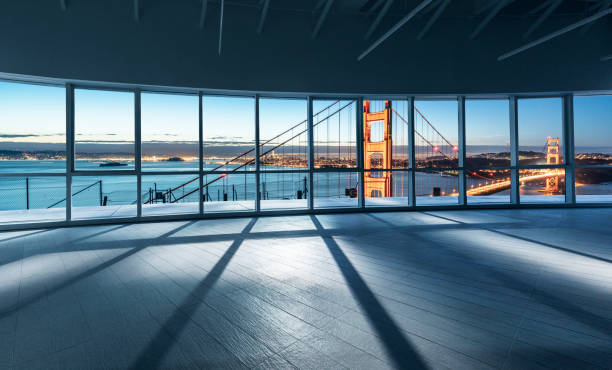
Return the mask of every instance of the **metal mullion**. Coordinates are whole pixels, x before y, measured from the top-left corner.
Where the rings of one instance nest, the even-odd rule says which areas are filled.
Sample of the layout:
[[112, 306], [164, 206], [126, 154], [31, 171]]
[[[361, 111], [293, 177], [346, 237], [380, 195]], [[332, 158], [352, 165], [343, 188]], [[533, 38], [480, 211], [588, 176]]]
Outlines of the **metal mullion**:
[[459, 205], [466, 205], [467, 201], [466, 178], [464, 169], [466, 160], [466, 156], [465, 115], [465, 97], [461, 96], [457, 98], [458, 104], [458, 160], [459, 192]]
[[260, 140], [259, 119], [259, 95], [256, 93], [254, 102], [255, 106], [255, 163], [256, 185], [255, 211], [258, 215], [261, 211], [261, 207], [260, 174], [260, 148], [259, 144]]
[[[263, 174], [284, 173], [306, 173], [310, 172], [308, 168], [304, 168], [300, 170], [261, 170], [262, 175]], [[245, 172], [249, 173], [249, 171], [242, 171]], [[250, 171], [251, 174], [254, 171]]]
[[308, 142], [308, 168], [309, 182], [310, 190], [308, 196], [308, 209], [313, 211], [314, 207], [314, 146], [313, 105], [313, 99], [310, 95], [307, 99], [307, 120]]
[[142, 217], [142, 178], [141, 174], [142, 170], [142, 155], [141, 118], [141, 92], [139, 89], [135, 89], [134, 94], [134, 118], [135, 140], [135, 168], [137, 184], [137, 193], [136, 197], [137, 205], [137, 217]]
[[202, 92], [198, 92], [198, 98], [199, 116], [198, 120], [199, 124], [198, 128], [199, 136], [198, 142], [199, 142], [198, 150], [199, 156], [199, 171], [198, 175], [199, 179], [199, 214], [203, 216], [204, 210], [203, 187], [203, 154], [204, 156], [203, 149], [203, 96]]
[[146, 171], [141, 171], [142, 176], [155, 176], [174, 175], [192, 175], [197, 176], [199, 173], [199, 171], [152, 171], [148, 171], [144, 170]]
[[364, 153], [363, 120], [363, 110], [364, 98], [357, 98], [356, 121], [356, 133], [357, 151], [356, 149], [357, 157], [358, 183], [361, 185], [358, 188], [358, 208], [365, 209], [365, 187], [364, 164]]
[[573, 166], [575, 169], [588, 168], [612, 168], [612, 165], [608, 164], [581, 164], [583, 165], [575, 164], [574, 162]]
[[416, 206], [416, 200], [415, 177], [415, 151], [414, 118], [414, 97], [408, 97], [408, 134], [409, 156], [409, 165], [410, 171], [409, 175], [408, 194], [409, 198], [408, 201], [408, 205], [412, 207]]
[[520, 204], [519, 187], [518, 157], [518, 102], [516, 96], [511, 96], [509, 99], [509, 115], [510, 137], [510, 159], [511, 157], [510, 170], [511, 174], [510, 203], [514, 205]]
[[574, 119], [573, 94], [568, 94], [563, 97], [563, 135], [564, 153], [565, 175], [565, 202], [568, 204], [576, 204], [575, 183], [575, 169], [574, 165], [575, 161], [574, 134]]
[[318, 173], [339, 173], [337, 172], [343, 173], [347, 173], [358, 172], [358, 168], [317, 168], [313, 169], [313, 172]]
[[137, 174], [136, 170], [129, 170], [125, 171], [121, 170], [113, 171], [86, 171], [80, 170], [82, 171], [74, 171], [72, 172], [72, 176], [78, 177], [79, 176], [114, 176], [112, 175], [118, 176], [116, 175], [124, 176], [133, 175], [131, 176], [137, 175]]
[[66, 84], [65, 88], [66, 92], [66, 171], [66, 222], [70, 222], [72, 218], [72, 189], [71, 191], [72, 183], [72, 174], [74, 171], [74, 86], [71, 84]]
[[66, 172], [44, 173], [35, 172], [33, 173], [29, 173], [25, 172], [27, 173], [0, 173], [0, 178], [5, 177], [9, 178], [14, 177], [64, 177], [66, 176]]

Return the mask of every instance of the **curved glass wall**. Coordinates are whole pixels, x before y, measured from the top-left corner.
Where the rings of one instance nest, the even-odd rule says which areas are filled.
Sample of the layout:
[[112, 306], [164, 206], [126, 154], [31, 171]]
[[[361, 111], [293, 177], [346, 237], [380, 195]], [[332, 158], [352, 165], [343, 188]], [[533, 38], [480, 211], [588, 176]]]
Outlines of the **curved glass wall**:
[[57, 86], [0, 81], [0, 228], [7, 229], [33, 223], [51, 224], [93, 222], [104, 219], [127, 220], [139, 218], [198, 217], [221, 214], [251, 214], [342, 209], [417, 209], [441, 207], [502, 206], [512, 204], [591, 204], [612, 203], [612, 149], [607, 146], [612, 138], [612, 95], [521, 97], [419, 99], [414, 97], [368, 99], [364, 97], [310, 98], [303, 96], [229, 96], [190, 91], [168, 93], [134, 88], [113, 89], [96, 86]]

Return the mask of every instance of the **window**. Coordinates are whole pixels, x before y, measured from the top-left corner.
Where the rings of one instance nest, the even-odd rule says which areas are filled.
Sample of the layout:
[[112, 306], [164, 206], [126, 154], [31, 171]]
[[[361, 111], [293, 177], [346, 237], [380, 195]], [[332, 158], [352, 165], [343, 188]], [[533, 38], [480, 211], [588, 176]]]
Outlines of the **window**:
[[141, 188], [143, 192], [141, 196], [142, 208], [142, 212], [143, 216], [169, 214], [199, 213], [199, 187], [200, 185], [198, 176], [188, 175], [151, 175], [149, 176], [142, 176], [142, 183]]
[[135, 217], [137, 212], [136, 181], [136, 176], [73, 176], [72, 181], [72, 218], [76, 220], [81, 219], [116, 218], [125, 217]]
[[192, 95], [141, 93], [141, 133], [142, 167], [143, 171], [199, 171], [199, 115], [198, 96]]
[[458, 204], [458, 105], [456, 100], [416, 100], [414, 109], [415, 121], [415, 163], [418, 170], [415, 173], [415, 192], [417, 205], [439, 205]]
[[356, 168], [356, 123], [357, 105], [355, 101], [345, 100], [313, 100], [313, 111], [314, 165], [315, 169], [322, 168]]
[[563, 163], [562, 132], [562, 98], [538, 98], [536, 99], [519, 99], [518, 104], [518, 121], [519, 165], [527, 166], [548, 165], [559, 165]]
[[134, 94], [130, 92], [75, 89], [75, 170], [119, 170], [134, 169], [135, 136], [134, 121]]
[[66, 217], [66, 192], [65, 188], [66, 184], [66, 180], [64, 176], [52, 176], [47, 177], [0, 177], [0, 224], [26, 223], [35, 222], [63, 221]]
[[509, 102], [506, 98], [502, 100], [480, 99], [476, 100], [468, 99], [465, 103], [466, 127], [466, 153], [465, 168], [467, 200], [469, 204], [494, 203], [510, 203], [510, 133]]
[[302, 99], [260, 99], [259, 105], [260, 115], [260, 167], [262, 172], [260, 176], [261, 192], [261, 209], [296, 209], [308, 207], [307, 195], [310, 190], [310, 184], [303, 180], [308, 178], [308, 134], [307, 101]]
[[605, 95], [601, 96], [575, 96], [574, 101], [574, 130], [575, 152], [575, 182], [576, 202], [583, 203], [612, 202], [612, 95]]
[[203, 124], [204, 140], [203, 144], [204, 168], [202, 195], [205, 213], [214, 212], [235, 212], [255, 209], [254, 201], [256, 192], [255, 164], [255, 99], [247, 97], [237, 97], [203, 96]]
[[66, 144], [66, 117], [65, 90], [61, 87], [18, 83], [0, 82], [0, 173], [56, 173], [65, 172]]

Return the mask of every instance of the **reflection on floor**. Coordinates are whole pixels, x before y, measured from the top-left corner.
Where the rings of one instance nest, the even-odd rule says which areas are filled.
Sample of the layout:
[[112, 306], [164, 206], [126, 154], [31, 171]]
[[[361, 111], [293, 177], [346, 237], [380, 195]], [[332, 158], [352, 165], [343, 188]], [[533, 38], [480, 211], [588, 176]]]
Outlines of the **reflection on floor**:
[[352, 214], [228, 219], [98, 226], [0, 233], [0, 368], [57, 369], [74, 368], [296, 368], [319, 369], [342, 368], [518, 369], [535, 368], [610, 368], [612, 354], [612, 209], [566, 209], [562, 210], [506, 210]]

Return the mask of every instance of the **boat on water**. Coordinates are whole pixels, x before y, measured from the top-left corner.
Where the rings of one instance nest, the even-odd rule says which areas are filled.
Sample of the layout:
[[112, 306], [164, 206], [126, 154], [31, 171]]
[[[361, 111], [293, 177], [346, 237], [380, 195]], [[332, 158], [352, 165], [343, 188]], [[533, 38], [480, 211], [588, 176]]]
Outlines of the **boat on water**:
[[127, 166], [127, 163], [123, 163], [114, 161], [112, 161], [108, 162], [100, 163], [99, 167], [118, 167]]
[[185, 162], [183, 161], [185, 160], [180, 157], [173, 157], [169, 158], [165, 161], [172, 162]]

